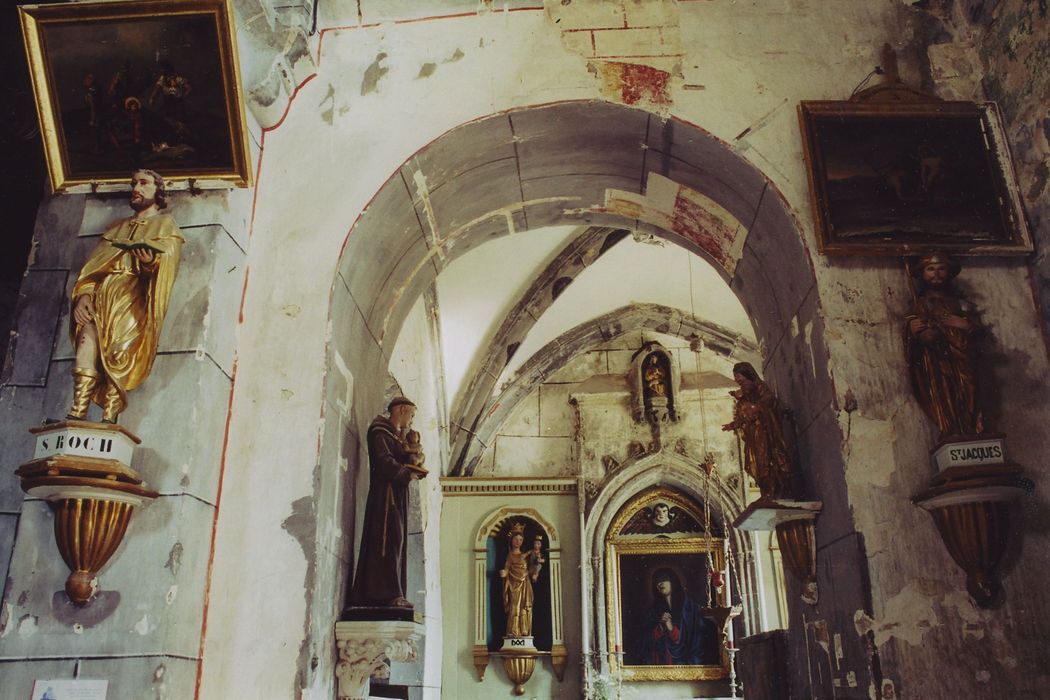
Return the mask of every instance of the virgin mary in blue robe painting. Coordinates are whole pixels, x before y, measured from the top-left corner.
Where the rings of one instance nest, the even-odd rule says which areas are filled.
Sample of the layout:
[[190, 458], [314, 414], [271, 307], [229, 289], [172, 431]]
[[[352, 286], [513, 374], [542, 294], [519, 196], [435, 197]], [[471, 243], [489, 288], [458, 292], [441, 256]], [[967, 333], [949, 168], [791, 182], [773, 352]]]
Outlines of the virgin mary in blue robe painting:
[[700, 607], [686, 595], [675, 572], [666, 567], [655, 571], [652, 580], [653, 605], [647, 615], [643, 631], [643, 653], [644, 663], [652, 665], [695, 665], [719, 663], [717, 643], [717, 633], [714, 623], [702, 616]]

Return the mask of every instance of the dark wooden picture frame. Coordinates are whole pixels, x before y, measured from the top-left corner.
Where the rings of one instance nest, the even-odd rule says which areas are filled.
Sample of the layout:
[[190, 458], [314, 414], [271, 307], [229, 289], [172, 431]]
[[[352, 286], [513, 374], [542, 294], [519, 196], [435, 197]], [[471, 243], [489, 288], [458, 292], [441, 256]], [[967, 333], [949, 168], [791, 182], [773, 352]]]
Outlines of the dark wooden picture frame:
[[913, 103], [828, 101], [802, 101], [798, 109], [819, 249], [826, 255], [905, 255], [943, 249], [958, 254], [1024, 255], [1033, 250], [999, 113], [994, 104], [931, 100]]
[[238, 186], [249, 186], [251, 178], [230, 0], [138, 0], [20, 6], [19, 10], [52, 188], [56, 192], [78, 185], [124, 183], [133, 169], [143, 167], [160, 171], [167, 179], [222, 180]]

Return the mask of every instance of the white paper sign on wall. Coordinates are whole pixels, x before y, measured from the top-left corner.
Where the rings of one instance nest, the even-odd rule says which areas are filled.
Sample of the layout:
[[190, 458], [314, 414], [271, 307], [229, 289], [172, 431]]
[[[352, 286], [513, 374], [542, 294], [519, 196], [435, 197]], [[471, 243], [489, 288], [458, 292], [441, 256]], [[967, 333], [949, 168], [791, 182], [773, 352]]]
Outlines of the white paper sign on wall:
[[83, 679], [43, 680], [39, 679], [35, 681], [30, 700], [106, 700], [108, 689], [108, 680], [97, 680]]

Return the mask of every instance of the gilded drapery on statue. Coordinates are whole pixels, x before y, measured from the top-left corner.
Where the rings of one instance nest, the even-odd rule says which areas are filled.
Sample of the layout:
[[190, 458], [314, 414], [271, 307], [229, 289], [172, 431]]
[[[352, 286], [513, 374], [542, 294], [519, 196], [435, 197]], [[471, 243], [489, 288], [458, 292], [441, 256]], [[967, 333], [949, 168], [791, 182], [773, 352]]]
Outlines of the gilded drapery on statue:
[[943, 252], [922, 257], [910, 272], [922, 282], [921, 292], [913, 288], [913, 304], [906, 317], [905, 332], [910, 377], [915, 395], [922, 408], [937, 426], [942, 437], [981, 434], [984, 430], [982, 412], [978, 404], [977, 359], [976, 341], [982, 332], [973, 307], [954, 290], [951, 282], [960, 271], [960, 266]]
[[779, 401], [765, 382], [761, 380], [751, 363], [741, 362], [733, 366], [734, 379], [740, 388], [729, 393], [735, 398], [733, 422], [721, 426], [724, 431], [738, 431], [743, 444], [743, 458], [745, 469], [757, 484], [764, 498], [790, 498], [793, 494], [793, 466], [785, 439], [782, 422], [783, 416]]
[[530, 572], [530, 556], [521, 550], [524, 539], [524, 523], [516, 523], [512, 528], [510, 534], [510, 546], [504, 567], [499, 573], [503, 581], [503, 605], [506, 616], [506, 637], [527, 637], [532, 635], [532, 621], [534, 594]]
[[173, 217], [158, 212], [165, 206], [163, 179], [154, 171], [140, 170], [133, 174], [131, 204], [136, 214], [109, 227], [81, 270], [71, 295], [73, 310], [69, 332], [76, 351], [73, 400], [68, 418], [86, 419], [91, 400], [103, 407], [103, 421], [114, 422], [127, 405], [127, 392], [139, 386], [150, 373], [155, 359], [161, 329], [178, 269], [183, 240]]
[[389, 418], [379, 415], [372, 421], [367, 434], [370, 480], [365, 512], [362, 539], [351, 595], [351, 604], [362, 606], [381, 606], [403, 608], [414, 607], [406, 598], [407, 575], [406, 570], [407, 540], [408, 486], [412, 480], [426, 477], [427, 471], [421, 466], [424, 461], [417, 434], [409, 437], [411, 423], [416, 411], [415, 405], [403, 396], [395, 399], [388, 406]]

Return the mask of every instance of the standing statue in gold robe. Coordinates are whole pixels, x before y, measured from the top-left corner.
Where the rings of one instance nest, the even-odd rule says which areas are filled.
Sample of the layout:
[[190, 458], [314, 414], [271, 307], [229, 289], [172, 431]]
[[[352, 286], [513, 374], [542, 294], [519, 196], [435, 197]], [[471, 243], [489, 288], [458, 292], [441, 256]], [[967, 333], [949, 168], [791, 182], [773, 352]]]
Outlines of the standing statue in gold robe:
[[524, 541], [524, 524], [519, 522], [513, 526], [510, 535], [510, 549], [507, 556], [504, 568], [498, 572], [503, 581], [503, 603], [506, 616], [506, 637], [528, 637], [532, 635], [532, 619], [534, 594], [530, 578], [528, 555], [522, 552], [521, 548]]
[[733, 421], [722, 426], [722, 431], [739, 431], [743, 444], [745, 470], [755, 480], [763, 497], [777, 499], [793, 497], [793, 467], [785, 439], [782, 422], [782, 411], [775, 395], [765, 382], [761, 380], [751, 364], [743, 361], [733, 366], [734, 379], [740, 388], [729, 393], [735, 398]]
[[164, 181], [160, 175], [150, 169], [133, 172], [130, 204], [135, 214], [110, 226], [84, 265], [72, 292], [71, 338], [76, 349], [73, 398], [67, 418], [85, 420], [92, 400], [103, 408], [103, 422], [114, 423], [127, 404], [127, 392], [139, 386], [150, 373], [156, 354], [159, 335], [178, 268], [183, 240], [173, 217], [159, 212], [166, 207]]
[[934, 253], [921, 258], [911, 273], [923, 283], [922, 293], [914, 291], [914, 304], [905, 319], [909, 370], [915, 395], [923, 409], [938, 427], [941, 437], [975, 435], [984, 432], [982, 412], [978, 404], [976, 340], [982, 332], [973, 309], [952, 287], [951, 281], [960, 272], [960, 266], [945, 253]]

